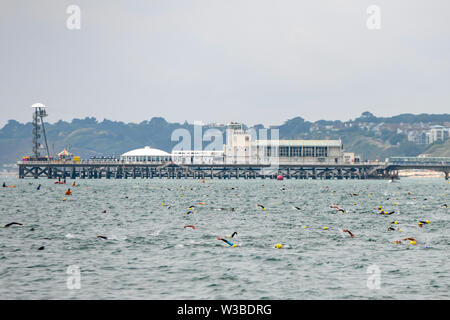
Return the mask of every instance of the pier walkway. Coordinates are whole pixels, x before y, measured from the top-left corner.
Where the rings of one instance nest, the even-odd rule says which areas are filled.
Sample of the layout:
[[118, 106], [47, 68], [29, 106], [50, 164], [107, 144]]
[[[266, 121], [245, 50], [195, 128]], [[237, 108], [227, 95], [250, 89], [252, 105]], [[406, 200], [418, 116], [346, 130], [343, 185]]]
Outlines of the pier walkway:
[[17, 163], [19, 168], [19, 178], [41, 178], [56, 179], [61, 178], [78, 179], [129, 179], [144, 178], [148, 179], [157, 178], [179, 179], [186, 178], [203, 179], [207, 178], [214, 179], [237, 179], [241, 178], [248, 179], [274, 179], [281, 175], [286, 179], [397, 179], [399, 170], [412, 169], [425, 169], [443, 172], [447, 181], [450, 170], [450, 164], [405, 164], [383, 163], [339, 164], [311, 164], [279, 165], [275, 167], [268, 165], [247, 164], [243, 165], [235, 164], [175, 164], [171, 162], [157, 164], [141, 163], [126, 163], [115, 161], [84, 161], [80, 162], [66, 161], [22, 161]]

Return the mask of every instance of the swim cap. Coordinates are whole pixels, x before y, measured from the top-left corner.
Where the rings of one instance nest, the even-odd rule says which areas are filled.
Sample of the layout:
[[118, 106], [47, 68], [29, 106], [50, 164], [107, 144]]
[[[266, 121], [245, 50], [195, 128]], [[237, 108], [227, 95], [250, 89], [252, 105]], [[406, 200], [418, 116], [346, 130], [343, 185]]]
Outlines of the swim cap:
[[416, 245], [416, 241], [410, 241], [410, 244], [414, 245], [415, 243]]
[[279, 243], [275, 245], [275, 248], [279, 249], [283, 248], [283, 245]]
[[325, 230], [326, 230], [329, 228], [327, 227], [322, 228]]

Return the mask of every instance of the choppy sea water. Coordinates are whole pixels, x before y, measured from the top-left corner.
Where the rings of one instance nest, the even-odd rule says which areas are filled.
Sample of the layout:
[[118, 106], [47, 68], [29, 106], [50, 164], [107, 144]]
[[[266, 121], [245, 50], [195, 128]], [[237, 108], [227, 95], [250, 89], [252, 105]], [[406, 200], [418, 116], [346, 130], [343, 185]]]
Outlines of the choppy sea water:
[[[450, 299], [450, 211], [443, 204], [450, 205], [449, 183], [443, 179], [422, 179], [406, 178], [394, 183], [386, 181], [274, 180], [187, 180], [75, 180], [80, 186], [56, 185], [50, 180], [20, 180], [11, 178], [3, 181], [17, 188], [0, 188], [0, 225], [18, 221], [24, 225], [0, 228], [0, 299]], [[217, 238], [231, 235], [235, 230], [239, 234], [228, 240], [239, 246], [231, 247]], [[417, 244], [392, 242], [409, 237], [417, 238]], [[73, 282], [74, 275], [67, 273], [69, 267], [80, 271], [77, 281]], [[345, 213], [329, 208], [332, 203], [346, 209]], [[378, 206], [395, 213], [391, 215], [379, 214]], [[64, 196], [65, 190], [70, 187], [73, 191], [73, 196]], [[417, 227], [420, 220], [430, 220], [421, 228]], [[342, 230], [349, 229], [356, 237], [352, 237]], [[274, 247], [278, 242], [284, 246], [281, 250]], [[73, 283], [79, 283], [79, 289], [73, 288]], [[193, 224], [197, 229], [183, 227]], [[192, 213], [186, 214], [193, 205]]]

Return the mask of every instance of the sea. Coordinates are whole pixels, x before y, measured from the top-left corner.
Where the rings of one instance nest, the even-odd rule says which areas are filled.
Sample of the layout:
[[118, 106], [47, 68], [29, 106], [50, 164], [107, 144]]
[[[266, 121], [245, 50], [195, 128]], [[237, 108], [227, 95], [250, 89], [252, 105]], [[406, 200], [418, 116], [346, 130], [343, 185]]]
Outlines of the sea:
[[[0, 228], [0, 299], [95, 299], [207, 300], [238, 299], [251, 300], [382, 299], [450, 299], [450, 183], [442, 178], [405, 178], [392, 182], [385, 180], [273, 180], [215, 179], [197, 180], [189, 179], [67, 180], [67, 184], [55, 184], [54, 180], [7, 178], [2, 179], [8, 187], [0, 188], [0, 226], [14, 222], [21, 223]], [[64, 195], [69, 187], [73, 195]], [[330, 205], [338, 206], [344, 210], [337, 210]]]

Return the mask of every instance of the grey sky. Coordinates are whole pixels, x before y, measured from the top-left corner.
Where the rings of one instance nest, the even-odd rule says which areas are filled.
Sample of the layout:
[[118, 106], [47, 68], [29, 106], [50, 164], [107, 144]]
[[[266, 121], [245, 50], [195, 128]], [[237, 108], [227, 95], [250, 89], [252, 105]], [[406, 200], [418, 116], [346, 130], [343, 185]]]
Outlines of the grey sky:
[[[387, 116], [403, 113], [449, 113], [450, 106], [450, 0], [385, 0], [381, 1], [351, 0], [342, 1], [330, 0], [313, 1], [289, 0], [123, 0], [68, 1], [56, 0], [0, 0], [0, 94], [1, 100], [0, 127], [9, 119], [31, 121], [31, 104], [41, 102], [48, 105], [49, 122], [91, 116], [136, 123], [159, 115], [171, 121], [195, 120], [225, 122], [232, 120], [243, 121], [249, 124], [280, 124], [290, 118], [301, 116], [308, 120], [333, 119], [348, 120], [367, 110], [377, 115]], [[67, 7], [73, 3], [81, 8], [81, 30], [66, 29]], [[369, 30], [366, 25], [368, 6], [374, 4], [381, 8], [381, 30]]]

